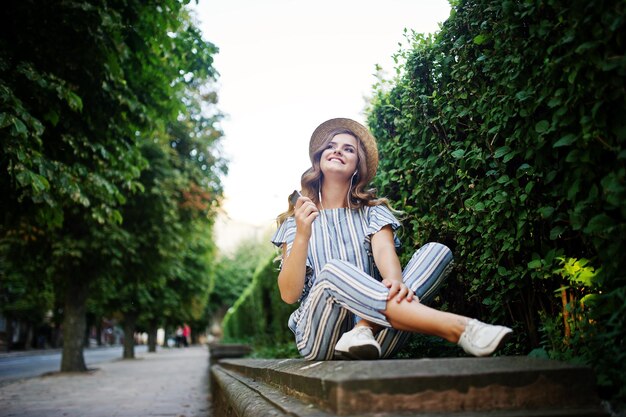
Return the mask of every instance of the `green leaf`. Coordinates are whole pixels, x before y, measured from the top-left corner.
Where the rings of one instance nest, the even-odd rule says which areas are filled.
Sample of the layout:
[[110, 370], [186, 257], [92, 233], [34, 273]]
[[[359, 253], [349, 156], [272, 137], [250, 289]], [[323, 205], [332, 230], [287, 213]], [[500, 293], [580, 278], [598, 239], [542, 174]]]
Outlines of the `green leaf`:
[[36, 193], [39, 193], [44, 191], [50, 188], [50, 186], [48, 180], [44, 177], [35, 173], [31, 172], [31, 182], [32, 186]]
[[452, 157], [456, 158], [454, 159], [459, 159], [463, 158], [464, 154], [465, 154], [465, 150], [459, 149], [457, 149], [451, 153]]
[[495, 158], [499, 158], [511, 152], [511, 148], [508, 146], [502, 146], [495, 151], [494, 156]]
[[568, 146], [575, 142], [577, 138], [577, 135], [573, 134], [570, 133], [562, 137], [556, 142], [553, 144], [553, 148]]
[[580, 159], [581, 154], [582, 154], [580, 150], [576, 149], [572, 149], [567, 155], [565, 159], [567, 161], [565, 162], [573, 163], [577, 163]]
[[508, 200], [507, 195], [506, 193], [500, 193], [496, 195], [493, 200], [498, 203], [500, 204], [503, 203]]
[[526, 90], [522, 90], [522, 91], [517, 92], [515, 96], [518, 100], [523, 101], [533, 96], [532, 95], [532, 94]]
[[473, 38], [473, 43], [477, 45], [481, 45], [490, 39], [490, 36], [487, 34], [479, 34]]
[[555, 98], [550, 99], [548, 103], [548, 106], [551, 108], [553, 108], [561, 104], [561, 99], [557, 97], [553, 97]]
[[575, 211], [570, 213], [570, 224], [572, 228], [572, 230], [580, 230], [583, 226], [584, 220], [585, 222], [584, 216], [580, 213]]
[[591, 41], [583, 43], [577, 47], [575, 51], [577, 54], [581, 54], [590, 49], [596, 48], [597, 47], [599, 43], [596, 41]]
[[513, 159], [516, 155], [516, 154], [517, 153], [512, 151], [505, 155], [502, 161], [504, 163], [506, 163]]
[[21, 187], [30, 188], [35, 196], [36, 195], [50, 188], [50, 184], [46, 178], [32, 171], [28, 170], [24, 170], [16, 175], [16, 179]]
[[550, 126], [550, 123], [546, 120], [540, 120], [535, 126], [535, 131], [538, 133], [543, 133], [547, 131]]
[[556, 239], [561, 237], [561, 235], [565, 230], [565, 226], [560, 225], [551, 229], [550, 234], [550, 239], [552, 240], [556, 240]]
[[582, 305], [590, 307], [593, 307], [597, 305], [597, 303], [601, 301], [601, 297], [597, 294], [589, 294], [583, 297], [582, 297], [580, 301]]
[[580, 190], [580, 186], [581, 182], [579, 177], [576, 177], [575, 181], [572, 183], [567, 192], [567, 198], [570, 200], [574, 200], [574, 199], [579, 192]]
[[76, 94], [72, 92], [69, 92], [67, 96], [69, 107], [76, 111], [82, 111], [83, 107], [83, 103], [81, 97]]
[[49, 110], [44, 116], [44, 119], [49, 121], [53, 126], [56, 126], [58, 124], [59, 118], [59, 113], [53, 110]]
[[13, 125], [13, 127], [15, 132], [20, 135], [26, 135], [28, 131], [27, 127], [26, 126], [22, 121], [22, 120], [16, 117], [12, 119]]
[[602, 213], [595, 216], [590, 220], [585, 229], [585, 233], [591, 233], [604, 232], [616, 226], [616, 221], [604, 213]]
[[543, 348], [534, 348], [528, 355], [528, 357], [532, 358], [543, 359], [550, 359], [550, 356], [547, 351]]
[[7, 113], [0, 113], [0, 129], [1, 129], [10, 125], [9, 117], [8, 117]]

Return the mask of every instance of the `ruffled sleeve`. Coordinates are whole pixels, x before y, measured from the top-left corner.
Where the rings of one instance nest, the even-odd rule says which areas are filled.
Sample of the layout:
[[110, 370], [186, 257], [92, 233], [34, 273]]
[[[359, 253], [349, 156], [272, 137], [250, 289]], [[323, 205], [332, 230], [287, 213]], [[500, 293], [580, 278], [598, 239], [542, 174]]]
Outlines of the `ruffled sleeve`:
[[293, 217], [288, 217], [279, 227], [272, 237], [271, 242], [275, 245], [280, 248], [285, 242], [290, 247], [293, 242], [295, 237], [296, 227], [295, 221]]
[[379, 206], [368, 207], [367, 216], [367, 224], [366, 235], [364, 240], [364, 244], [368, 253], [371, 254], [371, 236], [378, 232], [385, 226], [389, 225], [393, 228], [394, 244], [397, 249], [401, 244], [396, 232], [401, 226], [401, 224], [388, 207], [384, 205], [377, 205]]
[[[283, 244], [286, 244], [286, 250], [285, 257], [289, 256], [292, 248], [296, 233], [296, 225], [294, 217], [289, 217], [282, 223], [275, 233], [271, 239], [271, 242], [282, 250]], [[309, 275], [312, 273], [312, 268], [311, 261], [307, 255], [306, 264], [306, 274]], [[281, 256], [281, 263], [280, 265], [282, 269], [282, 261], [284, 260]]]
[[[285, 259], [289, 254], [291, 250], [295, 237], [296, 229], [295, 219], [292, 217], [288, 217], [278, 228], [272, 237], [271, 242], [281, 250], [280, 264], [279, 266], [281, 270]], [[283, 245], [286, 244], [286, 253], [282, 251]]]

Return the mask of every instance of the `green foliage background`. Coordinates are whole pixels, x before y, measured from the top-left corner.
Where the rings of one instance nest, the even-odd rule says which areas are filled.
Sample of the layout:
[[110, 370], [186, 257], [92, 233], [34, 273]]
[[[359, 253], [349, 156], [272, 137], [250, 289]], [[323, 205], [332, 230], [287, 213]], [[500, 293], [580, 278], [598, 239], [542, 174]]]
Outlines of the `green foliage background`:
[[[221, 178], [226, 172], [226, 163], [219, 154], [220, 119], [214, 85], [217, 73], [212, 64], [216, 46], [204, 40], [187, 8], [188, 0], [144, 1], [135, 0], [44, 2], [22, 0], [5, 2], [0, 20], [0, 190], [0, 309], [9, 318], [30, 317], [34, 325], [42, 313], [53, 308], [75, 318], [64, 323], [64, 370], [84, 370], [80, 360], [86, 304], [93, 313], [138, 317], [150, 323], [156, 318], [170, 322], [203, 319], [211, 280], [214, 246], [210, 237], [213, 219], [222, 193]], [[76, 358], [65, 366], [67, 355]]]
[[261, 241], [253, 238], [240, 242], [232, 253], [222, 254], [217, 260], [215, 266], [215, 274], [209, 300], [209, 313], [219, 319], [222, 319], [226, 312], [239, 298], [253, 280], [254, 275], [260, 264], [264, 262], [273, 252], [273, 248], [265, 241]]
[[[378, 140], [381, 157], [377, 185], [406, 215], [403, 238], [405, 247], [412, 249], [432, 240], [449, 244], [456, 256], [456, 272], [443, 296], [448, 309], [490, 321], [500, 322], [515, 327], [517, 338], [506, 353], [526, 354], [540, 345], [549, 356], [582, 361], [594, 365], [606, 395], [626, 396], [626, 344], [626, 256], [626, 179], [625, 27], [626, 3], [617, 0], [597, 1], [528, 0], [524, 1], [465, 0], [454, 3], [450, 17], [434, 37], [409, 33], [410, 46], [397, 55], [404, 63], [395, 80], [379, 82], [368, 116], [369, 125]], [[556, 272], [568, 258], [583, 259], [592, 279], [580, 281], [575, 276]], [[582, 332], [564, 338], [563, 314], [576, 310], [585, 312], [572, 321]], [[564, 307], [560, 295], [569, 295]]]
[[224, 341], [251, 343], [256, 347], [255, 354], [259, 356], [289, 357], [297, 356], [293, 334], [287, 327], [288, 318], [297, 306], [284, 303], [281, 299], [277, 284], [276, 285], [278, 273], [274, 254], [270, 258], [261, 262], [255, 272], [251, 282], [224, 317], [223, 324]]

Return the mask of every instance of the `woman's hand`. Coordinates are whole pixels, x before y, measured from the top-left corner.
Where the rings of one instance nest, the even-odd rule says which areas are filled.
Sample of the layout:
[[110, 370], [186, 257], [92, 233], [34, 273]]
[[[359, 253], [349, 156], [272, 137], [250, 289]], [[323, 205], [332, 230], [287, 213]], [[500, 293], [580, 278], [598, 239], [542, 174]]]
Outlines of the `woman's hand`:
[[402, 272], [399, 260], [395, 251], [393, 231], [390, 225], [386, 225], [378, 232], [371, 236], [372, 251], [375, 263], [383, 278], [382, 283], [389, 289], [388, 300], [392, 300], [395, 296], [395, 301], [399, 303], [405, 299], [410, 302], [418, 299], [414, 295], [413, 291], [404, 284], [402, 280]]
[[311, 237], [312, 227], [313, 222], [319, 215], [319, 210], [310, 198], [302, 196], [300, 196], [296, 202], [294, 209], [294, 217], [296, 224], [296, 234], [301, 236], [307, 240]]
[[294, 207], [294, 219], [296, 223], [296, 232], [289, 256], [287, 256], [287, 245], [283, 244], [283, 265], [278, 277], [278, 284], [282, 299], [287, 303], [291, 304], [297, 301], [301, 295], [304, 287], [306, 270], [306, 262], [308, 250], [308, 246], [312, 231], [312, 222], [319, 216], [319, 211], [310, 198], [302, 196], [298, 198]]
[[413, 301], [414, 298], [417, 299], [414, 295], [413, 291], [409, 288], [402, 282], [397, 280], [383, 279], [382, 282], [388, 289], [389, 287], [389, 292], [387, 300], [390, 300], [395, 297], [395, 302], [400, 303], [404, 298], [409, 302]]

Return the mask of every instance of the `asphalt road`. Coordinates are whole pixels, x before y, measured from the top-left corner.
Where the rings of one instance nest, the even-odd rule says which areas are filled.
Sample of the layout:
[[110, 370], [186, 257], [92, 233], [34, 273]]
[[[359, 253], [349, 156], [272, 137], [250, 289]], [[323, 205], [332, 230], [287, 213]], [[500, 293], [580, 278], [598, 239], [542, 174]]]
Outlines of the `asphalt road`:
[[[18, 352], [10, 355], [0, 356], [0, 384], [2, 384], [24, 378], [36, 377], [46, 373], [59, 371], [61, 360], [61, 352], [57, 350], [47, 352], [44, 351], [40, 353], [26, 352], [22, 354]], [[111, 347], [90, 348], [84, 350], [85, 361], [88, 367], [100, 363], [113, 361], [122, 358], [123, 347], [119, 346]], [[147, 351], [147, 345], [140, 345], [135, 347], [135, 354], [143, 353]]]

